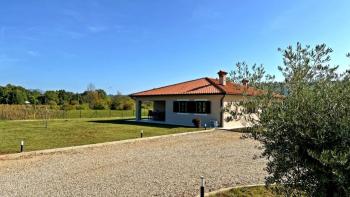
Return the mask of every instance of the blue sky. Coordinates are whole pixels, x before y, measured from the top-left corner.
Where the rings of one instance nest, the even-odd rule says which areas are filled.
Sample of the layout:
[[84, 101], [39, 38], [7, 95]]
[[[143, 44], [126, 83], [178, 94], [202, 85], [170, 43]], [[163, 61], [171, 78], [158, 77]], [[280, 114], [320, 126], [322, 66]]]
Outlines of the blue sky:
[[278, 75], [277, 66], [282, 64], [281, 54], [276, 51], [278, 47], [284, 48], [299, 41], [305, 44], [325, 43], [334, 49], [333, 59], [336, 64], [346, 65], [350, 62], [345, 58], [345, 54], [350, 51], [350, 0], [333, 1], [319, 0], [274, 1], [244, 0], [200, 0], [196, 1], [186, 0], [171, 1], [161, 0], [86, 0], [13, 0], [0, 2], [0, 86], [10, 83], [40, 90], [57, 89], [64, 89], [75, 92], [84, 91], [89, 83], [93, 83], [98, 88], [104, 89], [109, 93], [116, 93], [118, 89], [124, 94], [206, 76], [215, 77], [219, 68], [230, 72], [237, 61], [245, 61], [249, 63], [263, 63], [269, 73]]

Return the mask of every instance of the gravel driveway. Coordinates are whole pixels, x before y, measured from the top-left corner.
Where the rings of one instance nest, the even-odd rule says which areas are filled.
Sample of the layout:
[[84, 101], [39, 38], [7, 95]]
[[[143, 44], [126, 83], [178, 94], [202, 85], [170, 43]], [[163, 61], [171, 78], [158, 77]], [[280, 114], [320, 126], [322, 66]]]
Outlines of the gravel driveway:
[[66, 152], [14, 160], [0, 160], [0, 196], [127, 196], [193, 196], [198, 195], [200, 176], [206, 176], [206, 192], [232, 186], [239, 185], [263, 183], [266, 174], [263, 169], [266, 163], [265, 159], [252, 159], [261, 152], [257, 148], [258, 143], [249, 139], [240, 139], [240, 133], [224, 131], [215, 131], [207, 133], [196, 133], [185, 135], [123, 143], [98, 147], [73, 150]]

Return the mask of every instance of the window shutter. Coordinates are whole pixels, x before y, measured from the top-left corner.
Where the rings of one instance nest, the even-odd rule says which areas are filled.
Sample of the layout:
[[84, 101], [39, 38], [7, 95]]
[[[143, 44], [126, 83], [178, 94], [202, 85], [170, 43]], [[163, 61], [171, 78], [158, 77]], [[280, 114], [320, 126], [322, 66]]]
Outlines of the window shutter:
[[210, 101], [206, 101], [206, 113], [209, 113], [207, 114], [211, 113], [211, 102]]
[[179, 112], [179, 102], [178, 101], [174, 101], [173, 104], [173, 112]]

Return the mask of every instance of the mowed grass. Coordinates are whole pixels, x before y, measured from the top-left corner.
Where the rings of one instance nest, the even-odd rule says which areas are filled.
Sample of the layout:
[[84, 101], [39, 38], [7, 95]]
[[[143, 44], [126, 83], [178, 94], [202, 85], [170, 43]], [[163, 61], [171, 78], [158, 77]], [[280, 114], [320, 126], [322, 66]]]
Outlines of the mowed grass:
[[[232, 189], [228, 191], [220, 193], [215, 195], [211, 195], [210, 197], [281, 197], [286, 196], [277, 190], [279, 190], [284, 189], [280, 186], [272, 186], [268, 187], [264, 186], [253, 186], [251, 187], [245, 187]], [[298, 195], [296, 196], [307, 197], [307, 195], [303, 192], [298, 192]]]
[[47, 129], [45, 126], [45, 121], [41, 120], [25, 121], [0, 121], [0, 154], [14, 153], [19, 152], [20, 141], [25, 140], [25, 151], [29, 151], [56, 148], [90, 144], [136, 138], [140, 138], [140, 131], [143, 130], [144, 132], [143, 136], [146, 137], [194, 131], [199, 129], [194, 128], [177, 126], [153, 124], [137, 123], [119, 119], [69, 119], [65, 120], [49, 120]]
[[282, 197], [282, 195], [279, 195], [274, 192], [273, 189], [265, 187], [266, 186], [255, 186], [253, 187], [249, 187], [232, 189], [226, 192], [225, 192], [215, 195], [209, 196], [212, 197]]

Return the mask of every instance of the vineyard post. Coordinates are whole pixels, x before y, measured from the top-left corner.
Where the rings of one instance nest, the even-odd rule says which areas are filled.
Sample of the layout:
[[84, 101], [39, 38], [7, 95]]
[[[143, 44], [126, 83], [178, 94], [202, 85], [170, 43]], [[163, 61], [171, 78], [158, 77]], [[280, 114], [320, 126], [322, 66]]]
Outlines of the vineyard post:
[[48, 126], [48, 110], [46, 106], [45, 115], [45, 127], [47, 130]]
[[33, 109], [33, 118], [35, 121], [36, 115], [36, 106], [34, 102]]

